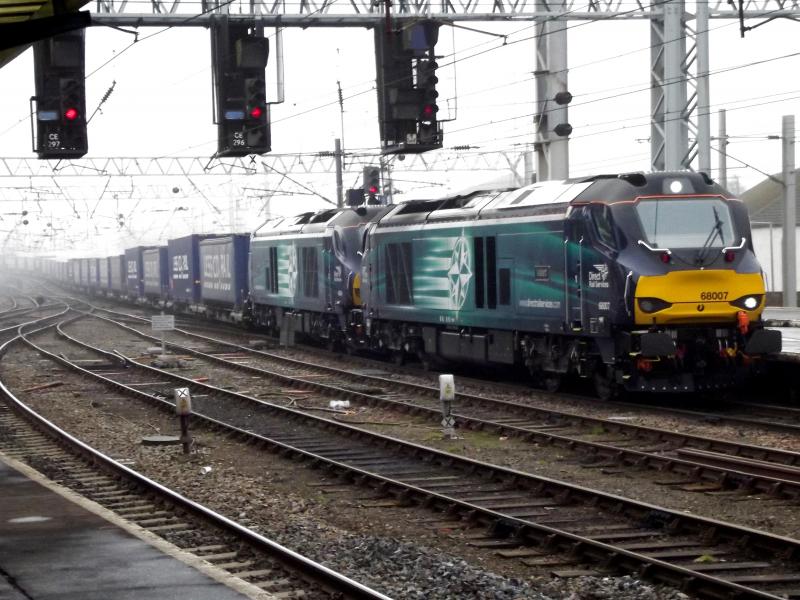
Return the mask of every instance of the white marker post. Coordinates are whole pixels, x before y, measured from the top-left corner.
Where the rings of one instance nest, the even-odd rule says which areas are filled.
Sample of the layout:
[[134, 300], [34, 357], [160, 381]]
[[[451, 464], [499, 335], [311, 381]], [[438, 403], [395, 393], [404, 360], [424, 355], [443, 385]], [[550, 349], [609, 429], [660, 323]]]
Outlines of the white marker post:
[[165, 340], [165, 332], [175, 330], [175, 320], [174, 315], [165, 315], [162, 310], [162, 315], [155, 315], [151, 317], [151, 326], [153, 332], [161, 332], [162, 359], [166, 356]]
[[181, 435], [180, 439], [183, 445], [183, 450], [184, 454], [190, 454], [191, 439], [189, 432], [189, 417], [192, 411], [190, 391], [189, 388], [175, 388], [174, 393], [175, 405], [176, 413], [180, 418]]
[[451, 374], [442, 374], [439, 376], [440, 398], [443, 418], [441, 423], [443, 428], [443, 434], [445, 438], [452, 439], [456, 438], [454, 429], [455, 419], [452, 415], [452, 403], [455, 398], [455, 391], [454, 376]]

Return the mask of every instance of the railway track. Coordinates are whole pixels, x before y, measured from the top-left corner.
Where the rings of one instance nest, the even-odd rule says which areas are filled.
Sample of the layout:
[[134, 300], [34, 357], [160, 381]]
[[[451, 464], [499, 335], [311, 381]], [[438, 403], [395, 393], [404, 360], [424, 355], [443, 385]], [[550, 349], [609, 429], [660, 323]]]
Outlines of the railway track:
[[[674, 473], [689, 481], [709, 484], [713, 487], [698, 487], [696, 491], [707, 491], [714, 488], [767, 494], [794, 499], [800, 498], [800, 453], [640, 426], [614, 420], [597, 418], [535, 407], [526, 404], [461, 393], [456, 396], [454, 416], [459, 427], [518, 437], [534, 443], [553, 445], [581, 453], [584, 461], [600, 466], [614, 466]], [[345, 398], [352, 402], [425, 417], [435, 426], [442, 418], [438, 397], [438, 388], [304, 362], [182, 330], [180, 334], [199, 342], [191, 346], [171, 342], [167, 344], [173, 350], [202, 360], [212, 368], [216, 365], [319, 393], [321, 402], [305, 401], [312, 410], [321, 406], [327, 398]], [[159, 340], [134, 327], [108, 321], [155, 344]], [[253, 381], [246, 379], [240, 383], [245, 390]]]
[[[559, 393], [559, 398], [571, 398], [578, 402], [588, 402], [608, 408], [623, 410], [637, 409], [651, 414], [689, 418], [704, 423], [737, 426], [759, 427], [771, 431], [794, 434], [800, 433], [800, 408], [785, 405], [775, 406], [758, 402], [725, 400], [713, 410], [708, 403], [682, 405], [686, 399], [672, 398], [669, 407], [655, 403], [638, 403], [631, 400], [616, 401], [608, 400], [601, 401], [591, 397]], [[459, 374], [459, 380], [479, 389], [505, 390], [513, 394], [527, 394], [532, 391], [529, 385], [479, 379]], [[195, 328], [234, 338], [238, 333], [225, 328], [184, 320], [182, 333], [191, 334]], [[114, 320], [133, 326], [149, 320], [145, 317], [92, 305], [96, 311], [113, 315]], [[424, 376], [427, 372], [422, 369], [410, 368], [406, 366], [393, 365], [392, 370], [418, 377]], [[386, 363], [358, 356], [357, 361], [367, 365], [375, 365], [379, 368], [386, 369]], [[303, 351], [317, 353], [323, 351], [317, 348], [303, 347]], [[250, 351], [253, 349], [231, 342], [242, 351]], [[536, 390], [537, 394], [544, 396], [552, 393]], [[257, 336], [264, 341], [275, 340], [264, 336]], [[210, 338], [217, 343], [229, 341]]]
[[[72, 489], [129, 521], [209, 563], [251, 584], [253, 588], [270, 592], [281, 598], [384, 600], [388, 598], [292, 551], [195, 502], [151, 480], [89, 447], [27, 408], [4, 384], [0, 383], [0, 449], [7, 455], [32, 465], [58, 483]], [[0, 346], [0, 357], [8, 351], [17, 338]], [[33, 322], [28, 327], [43, 329], [48, 325]]]
[[247, 441], [308, 462], [314, 466], [340, 475], [343, 479], [377, 490], [398, 503], [419, 505], [478, 526], [488, 532], [481, 542], [488, 547], [514, 548], [531, 562], [546, 561], [552, 552], [567, 554], [593, 572], [614, 571], [633, 572], [711, 598], [777, 598], [797, 591], [794, 587], [800, 580], [800, 564], [796, 563], [800, 542], [711, 519], [706, 519], [454, 455], [369, 432], [168, 373], [127, 360], [124, 369], [118, 356], [85, 344], [81, 347], [106, 358], [107, 364], [84, 368], [41, 347], [26, 336], [25, 341], [50, 359], [134, 397], [144, 399], [170, 412], [175, 407], [160, 394], [143, 392], [140, 380], [163, 382], [163, 387], [189, 387], [196, 401], [197, 415], [207, 426], [230, 432]]

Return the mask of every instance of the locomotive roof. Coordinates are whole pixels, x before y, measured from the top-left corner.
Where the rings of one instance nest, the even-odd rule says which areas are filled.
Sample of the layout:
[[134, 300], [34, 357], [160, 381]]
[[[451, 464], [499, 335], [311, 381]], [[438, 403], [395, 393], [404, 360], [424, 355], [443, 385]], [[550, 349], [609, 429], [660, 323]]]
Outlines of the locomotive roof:
[[639, 172], [614, 175], [600, 175], [582, 180], [591, 182], [592, 186], [573, 200], [576, 205], [587, 202], [605, 202], [610, 203], [632, 200], [637, 197], [646, 196], [656, 196], [717, 195], [729, 197], [729, 193], [706, 174], [687, 171], [644, 173]]
[[715, 183], [706, 174], [682, 171], [675, 172], [611, 174], [557, 181], [544, 181], [514, 189], [499, 189], [478, 191], [467, 195], [431, 200], [416, 200], [397, 205], [380, 220], [380, 225], [385, 226], [447, 220], [486, 219], [532, 216], [555, 218], [564, 217], [571, 205], [593, 202], [615, 203], [621, 201], [628, 201], [640, 196], [664, 195], [711, 194], [728, 196], [724, 189]]
[[331, 227], [351, 227], [369, 221], [376, 216], [387, 211], [389, 207], [383, 206], [369, 206], [365, 207], [332, 208], [316, 212], [307, 212], [295, 216], [275, 219], [267, 223], [254, 233], [253, 238], [264, 238], [278, 235], [320, 233]]

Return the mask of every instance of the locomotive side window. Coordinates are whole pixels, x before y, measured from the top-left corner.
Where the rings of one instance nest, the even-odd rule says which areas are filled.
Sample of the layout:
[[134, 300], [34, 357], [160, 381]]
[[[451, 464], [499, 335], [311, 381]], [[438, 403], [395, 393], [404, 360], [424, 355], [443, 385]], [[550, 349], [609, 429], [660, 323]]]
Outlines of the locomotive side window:
[[475, 285], [474, 290], [476, 308], [482, 308], [497, 309], [497, 279], [496, 236], [491, 236], [473, 238], [474, 274]]
[[386, 270], [386, 302], [392, 304], [409, 305], [413, 304], [412, 256], [412, 247], [410, 242], [386, 244], [385, 260]]
[[266, 286], [267, 292], [274, 294], [278, 294], [278, 266], [277, 247], [269, 247], [269, 260], [266, 272]]
[[731, 212], [727, 203], [719, 198], [644, 198], [634, 205], [646, 242], [652, 246], [663, 248], [721, 248], [736, 241]]
[[496, 254], [496, 239], [494, 236], [486, 237], [486, 257], [487, 279], [487, 307], [490, 309], [495, 309], [497, 305], [497, 277]]
[[591, 210], [591, 214], [595, 232], [600, 242], [611, 248], [616, 248], [616, 243], [613, 226], [611, 219], [609, 206], [603, 205], [601, 206], [593, 206]]
[[303, 296], [311, 298], [315, 298], [319, 296], [318, 273], [318, 265], [316, 248], [312, 247], [302, 247], [301, 252], [302, 278], [303, 290]]
[[475, 265], [475, 302], [476, 308], [483, 308], [485, 293], [484, 280], [485, 276], [484, 271], [484, 242], [483, 237], [476, 237], [473, 241], [474, 249], [473, 253]]

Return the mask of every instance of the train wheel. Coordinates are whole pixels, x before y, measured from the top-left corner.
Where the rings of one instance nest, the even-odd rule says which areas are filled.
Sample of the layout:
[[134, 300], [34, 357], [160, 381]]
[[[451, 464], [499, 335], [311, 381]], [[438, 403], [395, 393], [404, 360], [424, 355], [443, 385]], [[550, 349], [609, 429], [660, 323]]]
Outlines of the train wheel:
[[417, 353], [418, 359], [423, 370], [427, 372], [432, 370], [433, 366], [431, 358], [427, 353], [421, 351]]
[[557, 373], [549, 372], [545, 372], [541, 379], [542, 385], [546, 391], [552, 393], [557, 392], [560, 388], [562, 384], [562, 378], [561, 374]]
[[593, 379], [595, 392], [599, 399], [604, 400], [610, 400], [616, 397], [618, 393], [616, 382], [608, 374], [605, 369], [594, 372]]
[[622, 395], [623, 389], [617, 384], [614, 369], [604, 364], [599, 363], [592, 376], [592, 380], [594, 384], [594, 390], [600, 400], [613, 400], [617, 399]]

